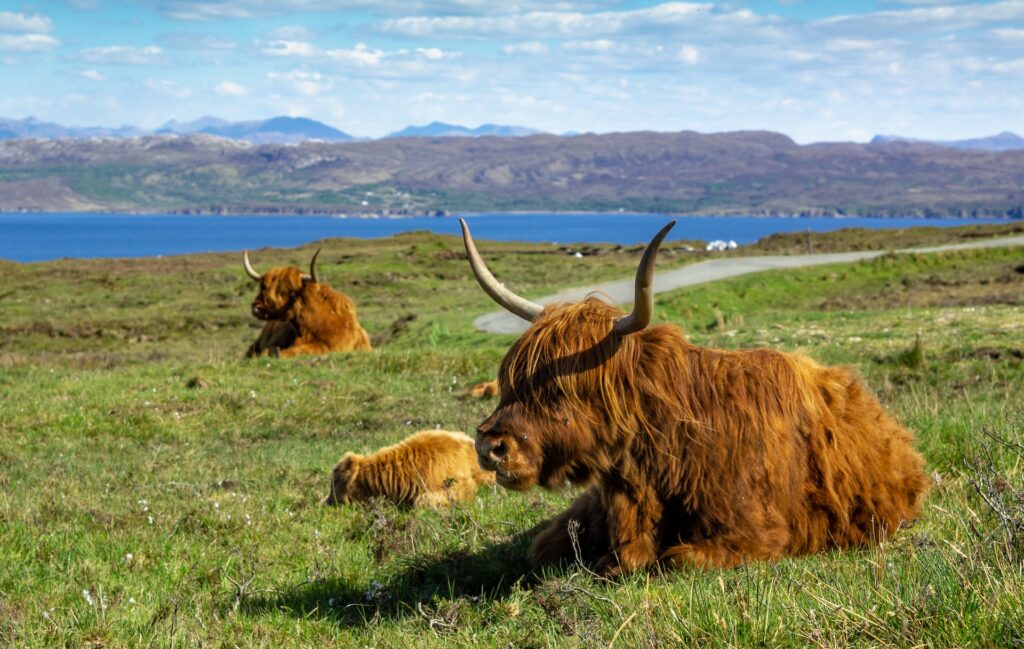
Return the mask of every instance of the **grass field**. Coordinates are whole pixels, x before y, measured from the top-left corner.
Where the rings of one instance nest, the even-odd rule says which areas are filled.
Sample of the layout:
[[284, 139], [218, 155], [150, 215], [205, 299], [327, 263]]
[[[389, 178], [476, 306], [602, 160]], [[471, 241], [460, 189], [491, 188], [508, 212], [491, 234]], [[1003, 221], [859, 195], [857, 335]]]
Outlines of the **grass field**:
[[[697, 344], [734, 348], [766, 345], [856, 367], [901, 421], [916, 432], [936, 483], [920, 522], [879, 547], [757, 564], [734, 570], [639, 574], [609, 582], [578, 568], [533, 575], [525, 558], [531, 528], [565, 507], [573, 492], [481, 490], [475, 503], [442, 511], [408, 510], [389, 505], [323, 507], [330, 468], [345, 450], [367, 451], [428, 426], [471, 431], [495, 404], [465, 397], [468, 385], [491, 378], [513, 337], [480, 334], [470, 323], [494, 306], [474, 283], [457, 239], [419, 233], [374, 241], [333, 240], [300, 249], [254, 251], [256, 269], [287, 263], [304, 267], [316, 246], [324, 245], [319, 272], [329, 283], [353, 296], [377, 350], [298, 360], [240, 358], [259, 330], [247, 307], [256, 290], [241, 270], [240, 255], [213, 254], [158, 259], [71, 261], [24, 265], [0, 262], [0, 646], [336, 646], [341, 647], [1024, 646], [1024, 248], [881, 258], [862, 263], [753, 275], [658, 296], [657, 319], [679, 323]], [[526, 296], [632, 274], [639, 250], [597, 246], [580, 260], [553, 246], [485, 242], [480, 247], [500, 278]], [[669, 249], [658, 267], [679, 266], [702, 256]], [[939, 244], [938, 237], [909, 231], [885, 241], [898, 248], [902, 237]], [[769, 252], [800, 244], [786, 239], [757, 249]], [[868, 245], [852, 234], [845, 247]]]

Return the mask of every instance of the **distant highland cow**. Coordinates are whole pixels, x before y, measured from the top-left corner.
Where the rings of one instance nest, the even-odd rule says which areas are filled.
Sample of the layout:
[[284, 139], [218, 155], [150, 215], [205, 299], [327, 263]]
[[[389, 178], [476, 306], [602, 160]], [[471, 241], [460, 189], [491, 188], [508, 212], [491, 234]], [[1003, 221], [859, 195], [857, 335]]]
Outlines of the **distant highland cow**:
[[473, 500], [479, 485], [495, 483], [493, 474], [483, 470], [478, 465], [473, 440], [463, 433], [440, 430], [424, 430], [413, 434], [397, 444], [383, 448], [368, 456], [347, 452], [333, 469], [331, 488], [325, 504], [341, 504], [383, 497], [399, 504], [433, 507], [446, 505], [455, 501]]
[[349, 297], [319, 282], [316, 271], [317, 250], [311, 261], [309, 275], [305, 275], [296, 267], [282, 267], [274, 268], [261, 275], [254, 270], [245, 251], [243, 255], [244, 268], [248, 276], [260, 284], [260, 290], [251, 307], [252, 315], [267, 322], [257, 340], [249, 347], [246, 356], [275, 355], [286, 357], [333, 352], [371, 349], [369, 337], [356, 319], [356, 307]]
[[465, 247], [477, 280], [494, 301], [533, 324], [511, 347], [499, 369], [500, 400], [495, 411], [478, 426], [476, 445], [482, 467], [495, 471], [498, 484], [520, 491], [538, 484], [555, 488], [569, 482], [593, 485], [534, 539], [530, 556], [537, 565], [573, 560], [577, 551], [601, 573], [627, 572], [660, 564], [717, 567], [873, 543], [918, 517], [929, 482], [911, 433], [896, 423], [850, 369], [820, 366], [806, 356], [769, 350], [730, 351], [693, 346], [676, 325], [649, 325], [653, 312], [652, 278], [656, 253], [673, 222], [663, 228], [648, 246], [637, 270], [635, 306], [629, 315], [591, 296], [581, 303], [541, 306], [519, 297], [500, 284], [486, 268], [463, 221]]

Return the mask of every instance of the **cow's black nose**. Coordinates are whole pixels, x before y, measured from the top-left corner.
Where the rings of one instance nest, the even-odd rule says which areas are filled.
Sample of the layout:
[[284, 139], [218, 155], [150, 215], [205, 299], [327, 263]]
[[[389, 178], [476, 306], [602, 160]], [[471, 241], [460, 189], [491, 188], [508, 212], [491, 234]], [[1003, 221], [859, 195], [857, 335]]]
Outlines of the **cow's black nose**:
[[508, 448], [504, 441], [491, 437], [486, 437], [482, 438], [478, 438], [476, 442], [476, 449], [479, 456], [488, 461], [494, 463], [506, 461], [508, 457]]

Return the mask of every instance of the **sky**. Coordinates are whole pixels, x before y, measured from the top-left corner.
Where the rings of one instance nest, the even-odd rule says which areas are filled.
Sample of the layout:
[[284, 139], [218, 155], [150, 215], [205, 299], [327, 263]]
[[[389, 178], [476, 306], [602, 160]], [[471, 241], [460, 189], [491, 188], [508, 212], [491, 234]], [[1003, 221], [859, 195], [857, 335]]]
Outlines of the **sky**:
[[930, 0], [756, 0], [707, 3], [605, 0], [0, 0], [0, 118], [33, 117], [66, 125], [155, 128], [171, 120], [187, 121], [210, 115], [234, 121], [285, 115], [314, 118], [356, 136], [379, 137], [409, 125], [441, 121], [473, 127], [485, 123], [526, 126], [555, 133], [652, 130], [713, 132], [760, 129], [785, 133], [799, 142], [867, 140], [880, 133], [930, 139], [961, 139], [1011, 130], [1024, 135], [1024, 0], [941, 2]]

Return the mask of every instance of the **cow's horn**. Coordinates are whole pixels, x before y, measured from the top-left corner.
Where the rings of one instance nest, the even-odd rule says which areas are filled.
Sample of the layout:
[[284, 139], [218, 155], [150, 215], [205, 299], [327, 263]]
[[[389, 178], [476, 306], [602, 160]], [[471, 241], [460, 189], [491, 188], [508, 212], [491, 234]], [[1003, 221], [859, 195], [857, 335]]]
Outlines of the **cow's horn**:
[[664, 238], [677, 221], [671, 221], [658, 232], [648, 245], [639, 264], [635, 279], [635, 295], [633, 312], [615, 321], [613, 332], [618, 335], [626, 335], [637, 332], [645, 328], [651, 321], [654, 309], [653, 286], [653, 280], [655, 261], [658, 250]]
[[311, 260], [310, 265], [310, 276], [311, 280], [315, 283], [319, 281], [316, 271], [316, 262], [317, 258], [321, 251], [319, 248], [314, 254]]
[[476, 279], [484, 291], [496, 302], [504, 308], [519, 317], [532, 322], [542, 310], [542, 306], [520, 297], [508, 289], [496, 279], [487, 267], [477, 250], [465, 220], [460, 218], [460, 222], [467, 256]]
[[260, 281], [261, 277], [253, 268], [248, 257], [247, 250], [243, 250], [243, 259], [244, 267], [246, 272], [249, 277], [256, 281]]

